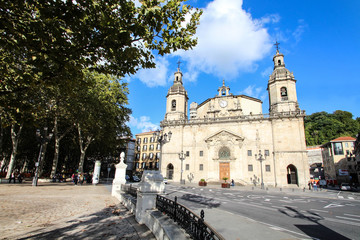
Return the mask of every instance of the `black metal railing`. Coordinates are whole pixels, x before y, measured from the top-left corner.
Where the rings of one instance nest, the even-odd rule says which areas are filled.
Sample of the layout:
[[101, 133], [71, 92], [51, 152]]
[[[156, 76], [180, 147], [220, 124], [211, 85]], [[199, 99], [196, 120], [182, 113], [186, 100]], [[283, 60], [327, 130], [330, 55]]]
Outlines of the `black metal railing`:
[[121, 190], [126, 193], [131, 195], [132, 196], [137, 197], [137, 188], [131, 186], [133, 185], [129, 184], [131, 185], [122, 184], [121, 186]]
[[201, 210], [200, 217], [196, 214], [182, 205], [177, 202], [177, 196], [174, 201], [159, 195], [157, 195], [156, 202], [156, 206], [158, 210], [166, 214], [181, 226], [193, 239], [200, 240], [217, 240], [215, 239], [223, 240], [224, 238], [210, 226], [204, 221], [204, 212], [205, 211]]

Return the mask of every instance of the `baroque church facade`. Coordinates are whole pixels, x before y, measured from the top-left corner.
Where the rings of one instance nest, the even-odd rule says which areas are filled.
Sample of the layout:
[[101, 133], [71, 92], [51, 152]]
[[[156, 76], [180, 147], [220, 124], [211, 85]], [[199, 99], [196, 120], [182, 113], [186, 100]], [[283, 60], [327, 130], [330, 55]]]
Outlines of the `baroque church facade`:
[[[262, 100], [243, 95], [231, 95], [229, 87], [225, 86], [225, 82], [219, 87], [217, 96], [206, 100], [200, 104], [193, 102], [188, 107], [188, 95], [182, 81], [183, 76], [179, 68], [175, 73], [174, 81], [167, 94], [166, 111], [165, 117], [160, 126], [163, 133], [171, 132], [172, 140], [162, 143], [160, 169], [162, 174], [170, 180], [178, 182], [182, 180], [196, 182], [203, 178], [208, 182], [221, 182], [225, 179], [234, 180], [236, 184], [251, 185], [264, 183], [265, 186], [276, 186], [281, 187], [294, 186], [305, 187], [309, 180], [309, 168], [305, 140], [304, 123], [305, 111], [299, 109], [296, 91], [296, 81], [293, 74], [285, 68], [284, 55], [277, 51], [273, 58], [274, 64], [274, 69], [269, 79], [267, 87], [270, 108], [268, 114], [262, 114]], [[184, 152], [185, 159], [181, 162], [179, 152]]]

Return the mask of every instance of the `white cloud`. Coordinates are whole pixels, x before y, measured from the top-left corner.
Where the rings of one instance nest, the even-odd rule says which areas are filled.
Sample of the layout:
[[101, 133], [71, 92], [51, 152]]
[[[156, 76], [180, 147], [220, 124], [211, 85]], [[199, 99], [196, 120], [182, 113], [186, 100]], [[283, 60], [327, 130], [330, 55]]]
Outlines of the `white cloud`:
[[240, 94], [243, 94], [252, 97], [260, 99], [263, 101], [266, 99], [267, 94], [265, 91], [264, 92], [262, 87], [255, 88], [257, 87], [255, 85], [251, 85], [247, 87], [247, 88], [240, 92]]
[[169, 78], [168, 76], [168, 72], [169, 62], [166, 57], [155, 57], [155, 60], [156, 68], [148, 69], [140, 69], [133, 78], [137, 78], [138, 79], [149, 87], [161, 86], [165, 86], [166, 85]]
[[155, 124], [151, 122], [150, 121], [150, 117], [146, 116], [142, 116], [138, 119], [133, 117], [134, 116], [130, 116], [130, 120], [128, 123], [128, 124], [130, 127], [134, 127], [142, 131], [143, 132], [154, 131], [161, 128], [158, 127], [160, 126]]
[[268, 78], [271, 74], [273, 71], [273, 67], [269, 67], [267, 68], [261, 72], [261, 76], [265, 78]]
[[241, 0], [214, 0], [205, 8], [197, 30], [198, 44], [192, 51], [179, 51], [173, 54], [179, 55], [189, 63], [188, 71], [193, 72], [201, 71], [221, 77], [230, 78], [236, 77], [240, 71], [252, 71], [257, 67], [254, 63], [264, 57], [268, 53], [272, 46], [269, 35], [263, 24], [270, 22], [275, 22], [279, 20], [278, 15], [270, 15], [258, 20], [253, 20], [250, 14], [243, 10]]
[[299, 25], [298, 26], [296, 29], [292, 34], [297, 44], [301, 39], [301, 37], [305, 31], [305, 30], [307, 27], [307, 25], [303, 19], [299, 19], [301, 20], [298, 20]]

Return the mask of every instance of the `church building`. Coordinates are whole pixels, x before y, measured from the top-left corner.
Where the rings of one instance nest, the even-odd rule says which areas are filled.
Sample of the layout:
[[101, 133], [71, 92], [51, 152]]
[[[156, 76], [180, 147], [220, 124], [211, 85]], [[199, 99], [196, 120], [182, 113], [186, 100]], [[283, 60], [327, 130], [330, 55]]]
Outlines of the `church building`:
[[[269, 114], [262, 114], [262, 101], [246, 95], [233, 95], [223, 81], [222, 85], [218, 88], [216, 97], [210, 98], [201, 103], [192, 102], [188, 109], [188, 95], [182, 80], [183, 75], [179, 68], [175, 72], [174, 81], [167, 94], [166, 110], [165, 119], [160, 123], [162, 134], [171, 133], [171, 140], [162, 143], [160, 168], [163, 175], [170, 181], [198, 182], [201, 178], [209, 182], [223, 182], [225, 178], [229, 181], [234, 180], [236, 184], [285, 187], [306, 186], [309, 180], [309, 168], [305, 140], [304, 123], [305, 111], [300, 110], [297, 99], [296, 86], [296, 81], [292, 72], [285, 68], [284, 55], [277, 51], [273, 58], [274, 69], [268, 81], [267, 89], [269, 97]], [[183, 153], [184, 158], [179, 154]]]

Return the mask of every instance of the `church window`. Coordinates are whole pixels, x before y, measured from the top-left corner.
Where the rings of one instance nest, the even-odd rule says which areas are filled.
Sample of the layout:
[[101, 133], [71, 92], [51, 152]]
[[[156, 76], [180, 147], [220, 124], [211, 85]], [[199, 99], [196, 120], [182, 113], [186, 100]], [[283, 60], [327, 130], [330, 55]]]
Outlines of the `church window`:
[[176, 100], [172, 100], [171, 109], [173, 111], [177, 110], [176, 109]]
[[278, 60], [278, 64], [280, 67], [281, 64], [281, 60]]
[[250, 164], [248, 166], [248, 171], [251, 172], [253, 171], [253, 166], [254, 165]]
[[186, 170], [189, 170], [189, 164], [186, 164]]
[[287, 95], [287, 88], [286, 87], [282, 87], [280, 90], [281, 94], [281, 97], [286, 97]]
[[230, 157], [230, 151], [228, 147], [222, 147], [219, 151], [219, 159], [229, 159]]
[[252, 150], [248, 150], [247, 153], [248, 156], [252, 156]]
[[265, 165], [266, 172], [270, 172], [270, 165]]
[[269, 156], [269, 150], [265, 150], [265, 156]]
[[190, 155], [189, 151], [186, 151], [186, 156], [189, 157]]
[[202, 171], [203, 171], [203, 164], [200, 164], [199, 166], [199, 170]]
[[176, 76], [176, 81], [178, 81], [178, 76]]
[[200, 156], [203, 156], [203, 151], [200, 151], [199, 155], [200, 153]]

